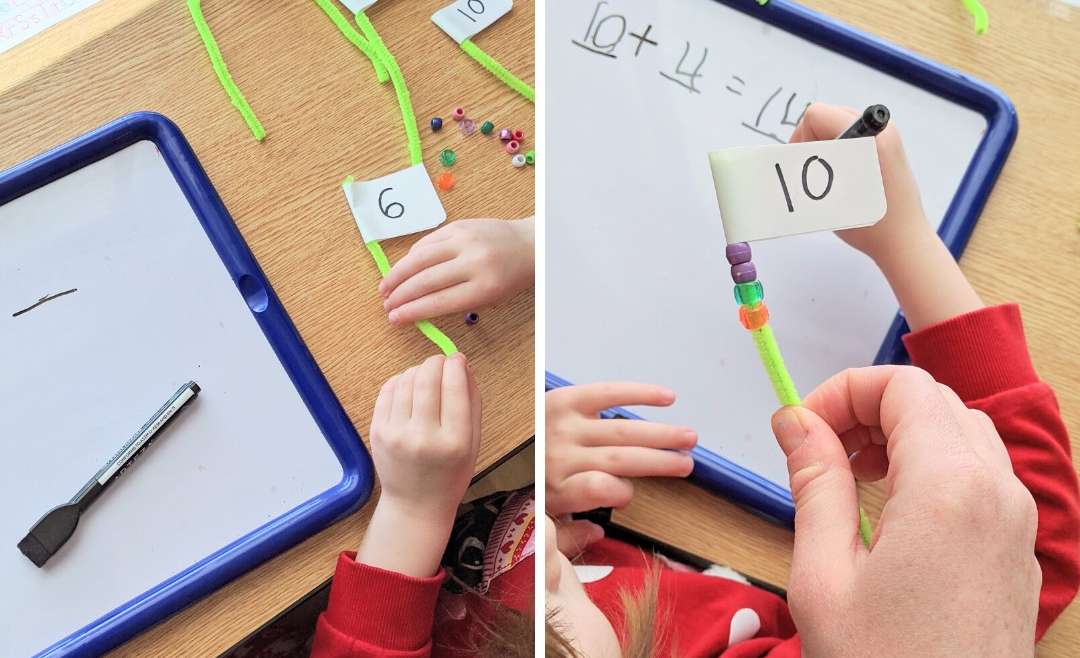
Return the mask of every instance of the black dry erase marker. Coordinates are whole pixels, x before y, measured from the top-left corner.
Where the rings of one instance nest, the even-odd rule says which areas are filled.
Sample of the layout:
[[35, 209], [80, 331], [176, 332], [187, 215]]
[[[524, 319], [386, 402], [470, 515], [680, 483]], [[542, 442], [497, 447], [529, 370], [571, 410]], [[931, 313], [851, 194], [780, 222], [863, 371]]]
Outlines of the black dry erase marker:
[[17, 546], [36, 566], [42, 567], [52, 555], [56, 553], [74, 532], [80, 516], [101, 494], [105, 489], [123, 473], [190, 401], [198, 395], [201, 389], [195, 382], [188, 382], [179, 389], [117, 452], [101, 470], [66, 504], [56, 507], [44, 515]]
[[886, 105], [876, 104], [866, 108], [860, 118], [846, 130], [838, 136], [838, 139], [872, 136], [876, 136], [886, 128], [890, 118], [890, 113]]

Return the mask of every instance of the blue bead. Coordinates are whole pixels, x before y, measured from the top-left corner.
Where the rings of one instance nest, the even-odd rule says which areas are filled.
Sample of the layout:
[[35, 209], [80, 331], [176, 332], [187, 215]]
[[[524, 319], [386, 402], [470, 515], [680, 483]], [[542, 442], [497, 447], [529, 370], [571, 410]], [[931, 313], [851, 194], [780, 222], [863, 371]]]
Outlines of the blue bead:
[[465, 324], [470, 325], [476, 324], [479, 320], [479, 314], [475, 312], [467, 312], [464, 317]]
[[438, 131], [442, 128], [443, 124], [443, 119], [440, 117], [435, 117], [431, 119], [431, 127], [432, 131]]

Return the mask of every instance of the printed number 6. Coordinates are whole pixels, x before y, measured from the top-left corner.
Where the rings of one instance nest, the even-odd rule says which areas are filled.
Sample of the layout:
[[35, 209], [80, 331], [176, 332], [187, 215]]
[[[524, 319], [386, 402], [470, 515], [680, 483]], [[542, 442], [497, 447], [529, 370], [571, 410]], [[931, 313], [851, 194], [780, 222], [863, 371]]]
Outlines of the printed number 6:
[[[392, 190], [394, 188], [385, 188], [379, 193], [378, 201], [381, 212], [387, 217], [391, 219], [396, 219], [402, 217], [405, 211], [404, 206], [398, 202], [392, 202], [387, 205], [383, 206], [383, 195], [387, 192]], [[396, 212], [394, 209], [396, 206]]]

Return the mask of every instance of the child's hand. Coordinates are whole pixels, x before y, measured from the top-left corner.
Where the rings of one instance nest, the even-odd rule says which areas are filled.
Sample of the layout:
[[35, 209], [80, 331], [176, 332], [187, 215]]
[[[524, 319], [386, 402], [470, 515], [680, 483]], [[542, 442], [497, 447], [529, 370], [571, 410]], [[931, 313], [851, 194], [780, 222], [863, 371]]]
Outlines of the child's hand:
[[611, 407], [635, 405], [668, 406], [674, 402], [675, 394], [664, 387], [626, 382], [616, 382], [559, 388], [546, 394], [546, 512], [555, 517], [602, 507], [625, 507], [633, 495], [632, 483], [626, 478], [658, 476], [685, 477], [693, 470], [693, 459], [683, 451], [693, 448], [698, 440], [693, 429], [637, 420], [597, 418], [600, 412]]
[[533, 219], [519, 220], [476, 219], [456, 221], [435, 231], [416, 242], [407, 255], [391, 268], [379, 287], [390, 322], [395, 325], [402, 325], [455, 312], [471, 311], [496, 303], [532, 285], [534, 273]]
[[[877, 261], [880, 255], [892, 251], [917, 248], [928, 240], [937, 238], [923, 211], [919, 191], [905, 154], [898, 129], [894, 123], [890, 123], [875, 139], [887, 202], [887, 212], [883, 219], [871, 227], [844, 230], [836, 232], [844, 241]], [[853, 108], [814, 103], [807, 110], [790, 138], [791, 143], [834, 139], [858, 119], [861, 113]]]
[[431, 576], [437, 571], [456, 513], [472, 477], [480, 440], [481, 397], [462, 354], [451, 357], [435, 356], [387, 381], [382, 388], [376, 402], [369, 434], [373, 459], [382, 490], [378, 504], [356, 559], [371, 565], [420, 577]]
[[[897, 127], [891, 122], [875, 139], [888, 207], [885, 217], [874, 226], [838, 231], [838, 236], [873, 259], [888, 280], [913, 331], [980, 308], [983, 304], [926, 218], [916, 182], [908, 164]], [[791, 137], [792, 142], [834, 139], [857, 119], [859, 113], [853, 109], [815, 103], [809, 107]]]
[[[924, 655], [973, 656], [1032, 656], [1041, 578], [1034, 550], [1038, 514], [1032, 496], [1014, 474], [1007, 450], [987, 414], [968, 409], [952, 390], [935, 382], [926, 372], [911, 367], [881, 366], [846, 371], [830, 379], [806, 398], [805, 407], [784, 407], [773, 416], [773, 429], [787, 458], [791, 489], [796, 505], [794, 545], [788, 599], [806, 656]], [[855, 475], [867, 481], [885, 477], [887, 498], [869, 551], [859, 541]]]

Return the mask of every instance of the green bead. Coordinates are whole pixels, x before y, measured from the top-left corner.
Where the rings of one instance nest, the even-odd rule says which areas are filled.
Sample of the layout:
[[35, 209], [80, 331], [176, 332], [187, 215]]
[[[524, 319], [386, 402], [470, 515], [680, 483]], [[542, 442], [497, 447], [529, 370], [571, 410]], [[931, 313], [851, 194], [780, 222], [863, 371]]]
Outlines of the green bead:
[[480, 132], [485, 135], [488, 135], [492, 133], [494, 129], [494, 124], [490, 121], [484, 121], [480, 127]]
[[738, 304], [751, 306], [763, 301], [763, 287], [760, 281], [755, 280], [751, 282], [736, 284], [734, 288], [734, 295], [735, 299]]
[[453, 150], [449, 149], [444, 149], [440, 152], [439, 157], [440, 161], [444, 166], [449, 167], [455, 164], [456, 160], [456, 154]]
[[529, 150], [525, 155], [526, 160], [526, 164], [531, 165], [535, 165], [535, 150]]

